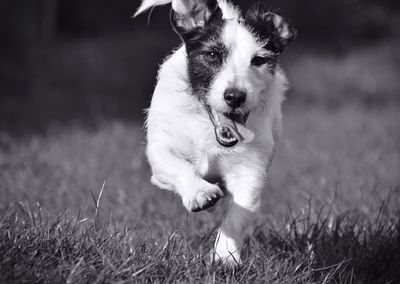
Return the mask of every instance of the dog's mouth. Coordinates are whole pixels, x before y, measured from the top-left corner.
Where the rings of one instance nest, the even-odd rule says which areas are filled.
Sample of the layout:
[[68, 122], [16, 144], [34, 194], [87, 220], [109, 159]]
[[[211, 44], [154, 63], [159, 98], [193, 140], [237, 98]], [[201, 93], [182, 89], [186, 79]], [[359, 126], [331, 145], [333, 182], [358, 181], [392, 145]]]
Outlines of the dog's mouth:
[[249, 116], [250, 112], [242, 112], [237, 110], [227, 113], [220, 113], [208, 106], [207, 105], [207, 110], [214, 127], [215, 131], [216, 139], [219, 144], [225, 147], [231, 147], [235, 145], [239, 142], [250, 143], [254, 138], [254, 133], [247, 128], [246, 128], [245, 124]]

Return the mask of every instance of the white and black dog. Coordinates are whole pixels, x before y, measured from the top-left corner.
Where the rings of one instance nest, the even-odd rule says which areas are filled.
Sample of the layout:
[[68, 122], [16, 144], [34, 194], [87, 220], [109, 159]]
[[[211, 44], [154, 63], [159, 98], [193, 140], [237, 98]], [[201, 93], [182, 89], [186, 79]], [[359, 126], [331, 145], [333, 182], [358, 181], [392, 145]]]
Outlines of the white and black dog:
[[194, 212], [212, 207], [224, 196], [228, 197], [226, 212], [215, 245], [215, 259], [234, 265], [240, 263], [240, 249], [247, 229], [260, 206], [260, 194], [266, 183], [269, 168], [281, 130], [281, 106], [287, 86], [287, 80], [278, 62], [278, 57], [295, 36], [296, 32], [289, 22], [268, 10], [262, 4], [256, 4], [244, 14], [228, 0], [144, 0], [135, 16], [154, 6], [172, 3], [171, 24], [183, 41], [183, 45], [164, 61], [159, 71], [158, 80], [147, 115], [147, 156], [152, 169], [152, 183], [163, 189], [171, 190], [179, 194], [187, 210]]

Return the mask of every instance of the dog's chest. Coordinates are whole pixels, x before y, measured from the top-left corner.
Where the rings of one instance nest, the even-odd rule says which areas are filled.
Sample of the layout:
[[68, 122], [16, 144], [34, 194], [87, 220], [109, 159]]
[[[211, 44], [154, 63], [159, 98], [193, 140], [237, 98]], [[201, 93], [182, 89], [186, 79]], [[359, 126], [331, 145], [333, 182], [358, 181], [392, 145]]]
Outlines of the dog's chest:
[[209, 182], [214, 184], [221, 181], [224, 174], [221, 169], [223, 168], [222, 164], [224, 161], [223, 156], [212, 153], [199, 148], [196, 153], [195, 158], [191, 162], [195, 168], [199, 175]]
[[208, 126], [204, 125], [202, 127], [195, 129], [188, 130], [188, 134], [189, 133], [193, 134], [187, 139], [190, 140], [190, 149], [186, 153], [186, 157], [193, 165], [201, 176], [205, 176], [218, 171], [218, 164], [221, 158], [222, 151], [220, 146], [218, 145], [212, 128]]
[[[206, 120], [199, 119], [192, 125], [188, 124], [188, 128], [187, 130], [190, 147], [185, 150], [185, 157], [194, 167], [198, 173], [206, 179], [211, 181], [217, 179], [224, 174], [221, 172], [221, 168], [224, 168], [223, 164], [226, 160], [227, 157], [243, 154], [247, 150], [242, 145], [238, 145], [231, 148], [227, 148], [220, 146], [216, 140], [214, 130], [211, 123], [207, 118]], [[192, 128], [189, 126], [195, 126]]]

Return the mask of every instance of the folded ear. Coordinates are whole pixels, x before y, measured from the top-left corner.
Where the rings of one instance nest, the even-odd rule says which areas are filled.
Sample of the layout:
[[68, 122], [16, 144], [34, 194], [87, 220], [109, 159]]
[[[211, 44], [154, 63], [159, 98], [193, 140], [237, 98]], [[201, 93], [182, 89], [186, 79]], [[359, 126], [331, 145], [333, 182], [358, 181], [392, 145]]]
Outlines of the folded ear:
[[268, 11], [262, 4], [258, 3], [247, 11], [245, 21], [262, 40], [266, 41], [265, 48], [271, 50], [276, 53], [281, 53], [285, 48], [288, 45], [294, 40], [297, 34], [297, 30], [291, 25], [290, 21], [274, 13]]
[[202, 28], [206, 25], [207, 21], [214, 17], [217, 11], [221, 12], [218, 6], [217, 0], [172, 0], [172, 10], [171, 21], [173, 26], [177, 33], [184, 37], [185, 34], [189, 33], [194, 30]]
[[156, 6], [163, 5], [167, 4], [172, 2], [172, 0], [143, 0], [140, 6], [135, 13], [133, 17], [135, 17], [149, 9]]

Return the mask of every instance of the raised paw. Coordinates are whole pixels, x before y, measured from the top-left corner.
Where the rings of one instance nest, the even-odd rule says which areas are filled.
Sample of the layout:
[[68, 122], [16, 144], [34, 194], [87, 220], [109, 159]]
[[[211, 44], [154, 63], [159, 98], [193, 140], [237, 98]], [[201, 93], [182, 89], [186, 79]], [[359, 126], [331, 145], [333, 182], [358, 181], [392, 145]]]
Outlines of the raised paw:
[[223, 198], [223, 193], [221, 189], [216, 185], [211, 184], [208, 186], [200, 189], [196, 191], [191, 195], [186, 197], [183, 201], [188, 211], [195, 212], [207, 209], [215, 205], [222, 196]]

